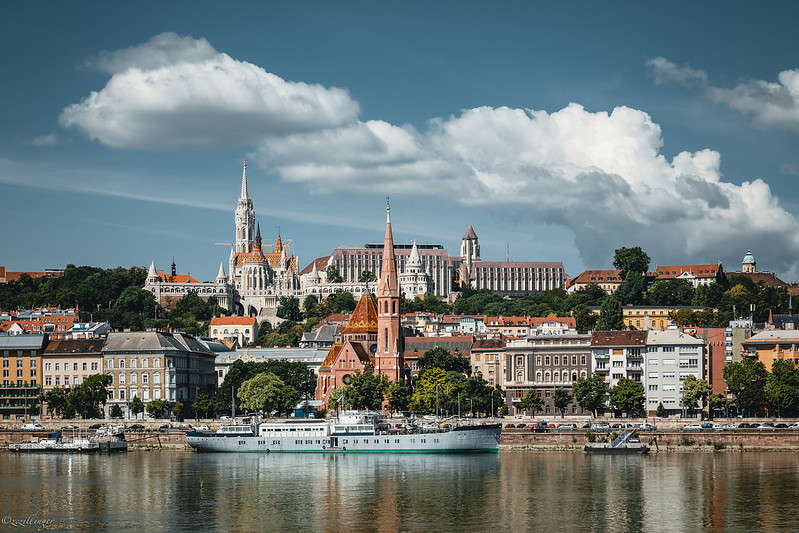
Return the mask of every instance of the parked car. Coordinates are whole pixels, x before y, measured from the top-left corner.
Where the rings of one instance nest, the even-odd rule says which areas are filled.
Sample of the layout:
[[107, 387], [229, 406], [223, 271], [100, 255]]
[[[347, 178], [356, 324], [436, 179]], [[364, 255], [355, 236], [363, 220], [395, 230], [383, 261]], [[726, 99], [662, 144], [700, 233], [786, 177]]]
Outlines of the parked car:
[[41, 424], [37, 423], [25, 423], [21, 428], [21, 430], [26, 431], [40, 431], [45, 429]]
[[697, 423], [694, 423], [683, 426], [680, 430], [682, 432], [700, 432], [706, 430], [704, 429], [703, 424]]
[[194, 428], [195, 431], [210, 431], [210, 427], [207, 425], [206, 425], [202, 424], [204, 425], [199, 425]]
[[610, 424], [605, 422], [601, 422], [597, 423], [591, 424], [590, 429], [591, 431], [600, 432], [606, 432], [610, 431]]
[[767, 422], [762, 424], [761, 424], [756, 428], [760, 431], [775, 431], [776, 429], [773, 424]]
[[545, 432], [548, 430], [548, 426], [547, 422], [543, 421], [538, 421], [540, 422], [527, 426], [526, 426], [534, 432]]
[[787, 429], [788, 427], [788, 425], [784, 423], [777, 423], [779, 424], [775, 424], [775, 428], [780, 429]]
[[220, 418], [220, 420], [230, 420], [231, 418], [230, 416], [226, 415], [222, 415]]
[[64, 426], [60, 429], [65, 430], [72, 430], [77, 429], [77, 426], [73, 425], [74, 424], [70, 424], [65, 426]]
[[127, 428], [130, 430], [135, 430], [133, 431], [139, 430], [143, 430], [146, 428], [141, 424], [140, 424], [136, 423], [138, 424], [133, 424]]
[[575, 431], [578, 429], [576, 424], [570, 423], [566, 423], [559, 425], [557, 429], [559, 431]]
[[743, 422], [745, 423], [740, 423], [738, 426], [739, 429], [748, 429], [753, 427], [753, 425], [748, 423]]
[[105, 427], [105, 424], [97, 423], [96, 423], [89, 426], [89, 429], [100, 429]]
[[159, 425], [159, 429], [170, 429], [172, 428], [171, 424], [167, 423], [160, 426]]
[[796, 422], [788, 426], [788, 429], [799, 429], [799, 422]]
[[638, 429], [642, 431], [653, 431], [657, 430], [657, 427], [651, 424], [645, 422], [640, 424], [639, 424], [637, 428]]
[[734, 424], [716, 424], [712, 428], [716, 431], [728, 431], [736, 429]]
[[509, 423], [504, 426], [506, 428], [513, 428], [517, 427], [512, 423]]

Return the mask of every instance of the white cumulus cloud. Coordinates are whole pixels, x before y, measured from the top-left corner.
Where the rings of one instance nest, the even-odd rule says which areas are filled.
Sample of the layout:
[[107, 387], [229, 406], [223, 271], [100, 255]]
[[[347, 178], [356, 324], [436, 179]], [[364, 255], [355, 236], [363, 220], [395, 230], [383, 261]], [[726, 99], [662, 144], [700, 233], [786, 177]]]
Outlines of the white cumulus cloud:
[[773, 268], [793, 269], [799, 249], [799, 226], [795, 217], [780, 206], [779, 200], [761, 179], [737, 185], [722, 180], [720, 153], [708, 149], [680, 153], [670, 160], [659, 152], [663, 144], [660, 127], [643, 111], [620, 106], [611, 112], [590, 112], [575, 103], [553, 113], [538, 110], [484, 107], [464, 110], [458, 115], [431, 120], [424, 132], [376, 121], [354, 123], [344, 128], [267, 139], [258, 150], [259, 163], [279, 173], [285, 180], [299, 182], [318, 192], [343, 191], [356, 194], [370, 192], [430, 196], [476, 208], [499, 209], [512, 216], [565, 226], [574, 232], [577, 245], [587, 264], [605, 265], [616, 246], [643, 245], [659, 262], [714, 261], [729, 254], [730, 247], [746, 241], [774, 251], [775, 257], [769, 257]]
[[59, 119], [63, 126], [80, 130], [91, 138], [112, 147], [152, 150], [194, 149], [253, 144], [268, 136], [338, 127], [351, 122], [357, 117], [359, 107], [346, 90], [284, 80], [256, 65], [236, 60], [225, 54], [217, 52], [203, 39], [198, 40], [167, 33], [155, 37], [144, 44], [117, 52], [107, 52], [91, 63], [112, 74], [106, 86], [63, 110]]

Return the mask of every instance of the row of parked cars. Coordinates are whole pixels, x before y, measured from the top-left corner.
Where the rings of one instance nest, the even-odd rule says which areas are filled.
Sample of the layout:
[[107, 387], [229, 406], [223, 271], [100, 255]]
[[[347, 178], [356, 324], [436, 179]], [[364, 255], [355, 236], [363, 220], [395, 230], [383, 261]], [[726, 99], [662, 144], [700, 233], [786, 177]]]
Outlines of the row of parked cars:
[[686, 432], [698, 432], [721, 431], [729, 431], [737, 429], [755, 429], [761, 431], [774, 431], [781, 429], [799, 430], [799, 421], [790, 425], [783, 423], [774, 424], [767, 422], [760, 424], [742, 422], [737, 427], [733, 424], [694, 423], [682, 427], [679, 431]]
[[589, 430], [595, 432], [609, 432], [613, 430], [635, 429], [642, 431], [653, 431], [657, 429], [656, 426], [646, 423], [616, 423], [612, 424], [604, 422], [594, 423], [588, 423], [581, 425], [573, 423], [567, 423], [557, 424], [544, 421], [529, 423], [521, 423], [515, 426], [512, 422], [503, 426], [509, 428], [527, 429], [534, 432], [557, 431], [574, 431]]

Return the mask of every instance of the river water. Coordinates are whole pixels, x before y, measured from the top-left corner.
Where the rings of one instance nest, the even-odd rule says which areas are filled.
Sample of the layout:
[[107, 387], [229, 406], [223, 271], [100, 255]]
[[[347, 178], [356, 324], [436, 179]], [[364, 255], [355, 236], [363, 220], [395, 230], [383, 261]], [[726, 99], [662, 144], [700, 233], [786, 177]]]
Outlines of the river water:
[[792, 453], [662, 453], [649, 456], [590, 456], [577, 452], [503, 452], [485, 455], [215, 454], [157, 451], [138, 451], [114, 456], [22, 455], [0, 452], [0, 499], [3, 531], [33, 531], [37, 529], [103, 531], [427, 531], [712, 531], [799, 530], [799, 455]]

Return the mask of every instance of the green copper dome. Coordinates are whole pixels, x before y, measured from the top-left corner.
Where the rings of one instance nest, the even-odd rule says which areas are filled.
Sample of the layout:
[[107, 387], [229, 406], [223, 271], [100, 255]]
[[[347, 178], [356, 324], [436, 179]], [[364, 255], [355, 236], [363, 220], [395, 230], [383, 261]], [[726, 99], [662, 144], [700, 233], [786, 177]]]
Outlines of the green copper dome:
[[755, 264], [755, 260], [753, 254], [752, 256], [751, 250], [748, 250], [742, 261], [742, 264]]

